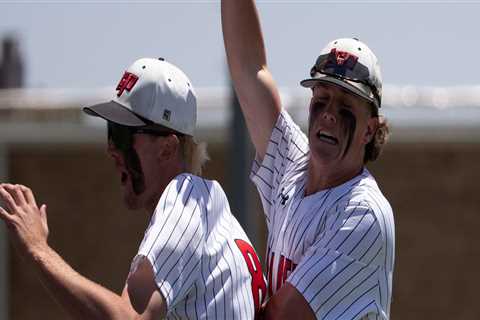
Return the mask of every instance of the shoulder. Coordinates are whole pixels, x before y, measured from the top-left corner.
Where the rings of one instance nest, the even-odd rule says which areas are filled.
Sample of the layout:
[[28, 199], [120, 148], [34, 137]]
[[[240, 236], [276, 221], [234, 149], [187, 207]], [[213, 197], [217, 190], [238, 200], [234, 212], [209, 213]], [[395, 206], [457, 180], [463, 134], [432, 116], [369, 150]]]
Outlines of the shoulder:
[[174, 177], [165, 188], [157, 204], [157, 211], [160, 207], [164, 208], [172, 206], [178, 206], [183, 204], [185, 206], [192, 202], [197, 202], [203, 198], [208, 197], [207, 188], [207, 182], [200, 177], [187, 173], [183, 173]]
[[292, 134], [293, 133], [298, 133], [303, 135], [303, 132], [299, 126], [293, 119], [291, 115], [289, 114], [287, 110], [283, 109], [282, 109], [275, 124], [274, 128], [274, 132], [277, 131], [284, 133]]
[[213, 201], [226, 201], [227, 198], [225, 192], [219, 182], [215, 180], [211, 180], [198, 176], [188, 173], [182, 173], [174, 178], [171, 183], [173, 183], [176, 187], [181, 186], [180, 190], [181, 189], [185, 191], [191, 190], [191, 195], [199, 199], [202, 199], [205, 204], [210, 203]]
[[337, 221], [337, 223], [343, 224], [345, 221], [358, 227], [357, 231], [373, 234], [378, 234], [380, 240], [382, 240], [383, 245], [388, 251], [393, 248], [395, 232], [395, 226], [393, 212], [391, 205], [381, 191], [372, 175], [365, 169], [358, 181], [352, 189], [350, 194], [341, 201], [337, 207], [338, 212], [336, 216], [342, 217], [341, 222]]
[[347, 194], [338, 202], [334, 209], [338, 215], [345, 217], [368, 217], [368, 219], [364, 219], [363, 222], [367, 221], [371, 222], [375, 221], [375, 223], [381, 230], [383, 235], [387, 237], [390, 232], [389, 229], [393, 230], [394, 226], [393, 217], [393, 211], [389, 202], [383, 194], [377, 184], [373, 176], [366, 169], [358, 178]]
[[175, 178], [186, 179], [188, 184], [193, 188], [194, 188], [196, 193], [208, 195], [211, 197], [215, 196], [219, 194], [221, 195], [225, 195], [225, 193], [218, 181], [214, 180], [210, 180], [202, 177], [187, 173], [183, 173]]
[[346, 223], [358, 223], [359, 227], [366, 226], [369, 228], [373, 227], [381, 229], [383, 235], [385, 234], [390, 224], [393, 229], [393, 214], [392, 209], [388, 201], [379, 188], [377, 183], [374, 178], [366, 168], [361, 174], [338, 188], [333, 192], [340, 195], [338, 200], [329, 205], [329, 214], [327, 215], [330, 219], [329, 223], [340, 227]]
[[361, 225], [365, 225], [368, 221], [368, 224], [373, 223], [377, 224], [377, 219], [374, 210], [369, 202], [357, 199], [343, 199], [330, 208], [330, 212], [327, 216], [329, 228], [334, 229], [342, 228], [346, 225], [350, 225], [356, 221]]
[[358, 178], [356, 183], [352, 188], [348, 199], [352, 204], [359, 203], [370, 208], [373, 211], [379, 213], [379, 211], [392, 212], [392, 209], [389, 202], [382, 192], [377, 183], [375, 179], [366, 168]]
[[178, 192], [190, 190], [196, 194], [207, 193], [211, 190], [215, 181], [208, 180], [198, 176], [188, 173], [182, 173], [173, 178], [167, 186], [164, 192], [168, 192], [170, 188], [175, 188]]
[[174, 177], [168, 184], [164, 191], [164, 193], [171, 192], [176, 190], [178, 192], [187, 187], [192, 187], [195, 183], [193, 180], [193, 175], [185, 173], [183, 173]]

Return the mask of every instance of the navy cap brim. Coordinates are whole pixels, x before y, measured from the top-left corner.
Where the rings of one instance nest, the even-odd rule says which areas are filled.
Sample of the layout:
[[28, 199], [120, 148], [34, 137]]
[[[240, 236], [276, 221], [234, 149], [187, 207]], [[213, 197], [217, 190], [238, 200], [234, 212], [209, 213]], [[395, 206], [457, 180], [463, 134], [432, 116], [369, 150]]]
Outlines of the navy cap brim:
[[144, 121], [128, 108], [124, 106], [119, 103], [112, 100], [113, 101], [98, 104], [91, 106], [82, 108], [84, 112], [92, 116], [100, 117], [108, 121], [121, 125], [138, 127], [147, 125], [148, 124]]
[[312, 78], [306, 79], [301, 81], [300, 84], [305, 87], [312, 88], [321, 83], [332, 84], [347, 90], [352, 93], [366, 100], [374, 105], [375, 107], [379, 108], [378, 102], [358, 87], [355, 85], [362, 85], [359, 83], [357, 83], [346, 80], [339, 79], [331, 76], [326, 75], [316, 78]]

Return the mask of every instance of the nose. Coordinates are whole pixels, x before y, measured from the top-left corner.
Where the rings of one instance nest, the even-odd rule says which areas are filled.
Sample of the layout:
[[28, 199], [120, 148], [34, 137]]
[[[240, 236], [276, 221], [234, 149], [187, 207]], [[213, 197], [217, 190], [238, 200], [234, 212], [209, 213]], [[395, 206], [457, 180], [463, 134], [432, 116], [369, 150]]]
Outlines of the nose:
[[329, 122], [334, 124], [335, 122], [336, 124], [336, 119], [334, 115], [327, 111], [325, 111], [323, 115], [323, 119]]
[[330, 101], [323, 111], [322, 118], [326, 121], [330, 123], [334, 124], [336, 123], [336, 119], [334, 107], [332, 101]]

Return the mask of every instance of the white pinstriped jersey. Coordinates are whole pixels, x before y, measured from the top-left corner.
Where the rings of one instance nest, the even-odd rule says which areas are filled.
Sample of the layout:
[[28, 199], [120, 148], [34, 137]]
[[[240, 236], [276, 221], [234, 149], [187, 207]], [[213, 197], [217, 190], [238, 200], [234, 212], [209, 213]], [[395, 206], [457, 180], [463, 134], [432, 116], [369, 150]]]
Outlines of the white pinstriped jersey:
[[152, 266], [155, 274], [155, 281], [167, 304], [167, 319], [254, 319], [256, 304], [261, 303], [266, 295], [266, 285], [258, 258], [242, 228], [230, 211], [228, 202], [223, 190], [216, 181], [211, 181], [189, 174], [181, 174], [172, 180], [163, 192], [132, 265], [132, 271], [141, 259], [147, 258]]
[[268, 229], [267, 276], [270, 296], [287, 281], [291, 284], [303, 295], [318, 319], [388, 319], [390, 311], [394, 257], [394, 225], [392, 209], [367, 169], [351, 180], [334, 188], [323, 190], [308, 196], [304, 195], [306, 181], [309, 152], [307, 137], [292, 120], [286, 111], [282, 111], [273, 130], [266, 154], [262, 162], [256, 159], [253, 165], [251, 177], [258, 189], [265, 213]]

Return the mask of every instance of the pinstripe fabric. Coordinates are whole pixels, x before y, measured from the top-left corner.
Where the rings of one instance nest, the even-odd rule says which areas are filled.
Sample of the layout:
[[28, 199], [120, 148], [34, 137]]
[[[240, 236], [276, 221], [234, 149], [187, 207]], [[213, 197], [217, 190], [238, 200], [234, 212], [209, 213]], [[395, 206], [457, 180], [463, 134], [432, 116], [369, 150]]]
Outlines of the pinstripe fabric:
[[137, 263], [146, 257], [153, 267], [156, 283], [168, 306], [167, 319], [254, 319], [254, 305], [251, 285], [252, 279], [244, 258], [233, 240], [241, 239], [250, 243], [242, 228], [231, 213], [225, 194], [218, 183], [188, 174], [182, 174], [173, 179], [162, 194], [138, 252], [132, 264], [132, 270], [135, 270]]
[[256, 159], [253, 164], [251, 178], [259, 191], [266, 218], [268, 230], [267, 267], [267, 276], [269, 283], [269, 293], [273, 294], [287, 281], [294, 286], [305, 298], [319, 319], [388, 319], [390, 311], [394, 257], [394, 225], [392, 209], [378, 187], [374, 179], [366, 168], [359, 176], [337, 187], [321, 191], [305, 197], [304, 192], [309, 151], [307, 138], [286, 112], [282, 111], [274, 129], [263, 161]]

